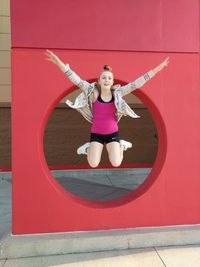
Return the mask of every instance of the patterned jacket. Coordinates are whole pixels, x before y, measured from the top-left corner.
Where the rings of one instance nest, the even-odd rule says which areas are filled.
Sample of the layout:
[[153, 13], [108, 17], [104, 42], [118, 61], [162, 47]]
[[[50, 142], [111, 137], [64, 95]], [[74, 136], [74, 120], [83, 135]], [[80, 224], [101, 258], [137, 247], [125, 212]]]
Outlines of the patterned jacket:
[[[69, 100], [66, 101], [66, 104], [72, 108], [80, 112], [86, 120], [92, 123], [93, 116], [92, 111], [92, 101], [90, 96], [94, 90], [97, 86], [96, 82], [90, 83], [81, 79], [75, 72], [70, 69], [69, 63], [64, 66], [66, 67], [65, 74], [71, 81], [74, 84], [78, 87], [84, 91], [76, 97], [74, 103]], [[149, 80], [154, 76], [154, 72], [151, 70], [145, 74], [134, 81], [123, 86], [119, 85], [115, 85], [111, 87], [114, 95], [114, 101], [116, 109], [116, 118], [118, 123], [122, 116], [129, 116], [133, 118], [139, 118], [139, 116], [133, 111], [122, 97], [127, 94], [131, 93], [134, 90], [141, 87]]]

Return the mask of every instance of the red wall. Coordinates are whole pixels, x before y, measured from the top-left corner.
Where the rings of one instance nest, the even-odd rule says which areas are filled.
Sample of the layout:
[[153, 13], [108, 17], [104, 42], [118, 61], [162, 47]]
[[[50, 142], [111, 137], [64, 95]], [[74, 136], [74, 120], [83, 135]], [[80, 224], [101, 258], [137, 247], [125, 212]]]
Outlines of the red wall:
[[[199, 20], [198, 16], [199, 2], [175, 1], [95, 1], [21, 1], [11, 0], [12, 36], [12, 123], [13, 197], [13, 234], [123, 228], [134, 227], [200, 223], [200, 197], [199, 193], [200, 183], [200, 137], [198, 133], [200, 129], [199, 119], [200, 115], [199, 64]], [[103, 202], [90, 202], [76, 197], [63, 189], [50, 174], [43, 152], [43, 134], [46, 122], [57, 102], [73, 89], [72, 85], [56, 67], [45, 60], [45, 48], [51, 48], [78, 73], [85, 79], [95, 79], [104, 63], [112, 64], [116, 79], [128, 82], [133, 80], [143, 73], [159, 64], [166, 56], [170, 56], [170, 65], [141, 89], [134, 92], [148, 107], [158, 127], [159, 143], [157, 159], [148, 178], [140, 187], [124, 197], [115, 200]]]
[[199, 0], [176, 0], [172, 1], [166, 0], [101, 0], [76, 0], [72, 1], [68, 0], [61, 0], [57, 1], [47, 0], [40, 1], [40, 0], [29, 1], [23, 0], [11, 0], [11, 11], [12, 47], [39, 48], [81, 49], [108, 50], [152, 51], [187, 52], [195, 52], [199, 51], [199, 22], [198, 18], [199, 10]]

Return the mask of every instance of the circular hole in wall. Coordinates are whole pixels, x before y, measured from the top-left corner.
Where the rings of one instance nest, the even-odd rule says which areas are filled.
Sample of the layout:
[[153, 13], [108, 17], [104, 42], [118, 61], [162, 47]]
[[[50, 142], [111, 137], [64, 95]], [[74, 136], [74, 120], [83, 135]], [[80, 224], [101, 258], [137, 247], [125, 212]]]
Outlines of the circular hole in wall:
[[[104, 148], [100, 165], [94, 169], [90, 168], [85, 155], [77, 155], [76, 151], [79, 146], [89, 141], [90, 129], [91, 125], [82, 117], [80, 113], [66, 106], [65, 99], [73, 99], [82, 91], [76, 90], [60, 100], [51, 112], [46, 125], [44, 135], [44, 152], [47, 164], [52, 174], [57, 181], [64, 189], [81, 198], [92, 201], [106, 201], [116, 199], [126, 195], [132, 192], [143, 193], [157, 177], [152, 173], [152, 169], [157, 157], [158, 149], [158, 131], [152, 113], [156, 114], [157, 111], [150, 101], [151, 113], [149, 107], [149, 101], [143, 93], [139, 92], [138, 97], [131, 95], [124, 98], [130, 106], [140, 117], [139, 119], [133, 119], [127, 116], [122, 118], [119, 123], [120, 135], [121, 139], [127, 140], [133, 144], [133, 147], [125, 152], [122, 165], [115, 169], [109, 162], [106, 149]], [[147, 187], [144, 186], [142, 190], [137, 190], [145, 184], [147, 178], [150, 178], [151, 173], [151, 183], [146, 183]], [[158, 173], [158, 169], [161, 168], [161, 162], [159, 159], [159, 166], [154, 173]], [[159, 113], [155, 116], [159, 119]], [[162, 128], [162, 122], [158, 125]]]

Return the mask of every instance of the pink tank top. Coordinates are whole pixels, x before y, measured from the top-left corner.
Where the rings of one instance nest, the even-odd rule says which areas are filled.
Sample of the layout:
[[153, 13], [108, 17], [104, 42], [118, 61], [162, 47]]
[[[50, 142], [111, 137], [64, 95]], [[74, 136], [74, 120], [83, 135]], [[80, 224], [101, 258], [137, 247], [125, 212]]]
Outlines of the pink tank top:
[[101, 134], [110, 134], [118, 131], [118, 127], [115, 112], [116, 114], [116, 108], [114, 102], [114, 95], [111, 100], [112, 101], [106, 102], [105, 102], [102, 100], [100, 95], [99, 95], [97, 100], [94, 102], [92, 107], [93, 111], [93, 121], [91, 131], [92, 133]]

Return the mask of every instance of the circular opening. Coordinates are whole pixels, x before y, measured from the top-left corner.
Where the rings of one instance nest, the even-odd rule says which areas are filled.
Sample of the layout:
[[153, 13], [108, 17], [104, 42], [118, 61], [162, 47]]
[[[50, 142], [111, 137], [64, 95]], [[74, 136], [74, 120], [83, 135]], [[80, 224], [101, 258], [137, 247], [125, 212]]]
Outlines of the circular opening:
[[[66, 106], [65, 99], [73, 99], [81, 92], [73, 87], [66, 91], [64, 98], [60, 96], [58, 101], [50, 108], [44, 133], [44, 153], [47, 164], [52, 175], [60, 185], [66, 192], [70, 192], [77, 200], [85, 200], [80, 202], [100, 206], [109, 207], [109, 205], [120, 205], [132, 200], [145, 192], [152, 185], [163, 165], [165, 154], [165, 128], [161, 116], [153, 102], [140, 90], [134, 91], [134, 96], [130, 95], [125, 99], [133, 110], [141, 117], [138, 119], [133, 119], [129, 117], [122, 117], [119, 123], [120, 135], [121, 139], [124, 139], [133, 143], [133, 148], [128, 150], [124, 154], [123, 164], [117, 168], [112, 167], [108, 159], [105, 147], [103, 153], [100, 165], [95, 169], [90, 168], [85, 155], [76, 155], [76, 149], [86, 142], [88, 142], [91, 124], [86, 121], [78, 112]], [[124, 82], [119, 81], [120, 85]]]

